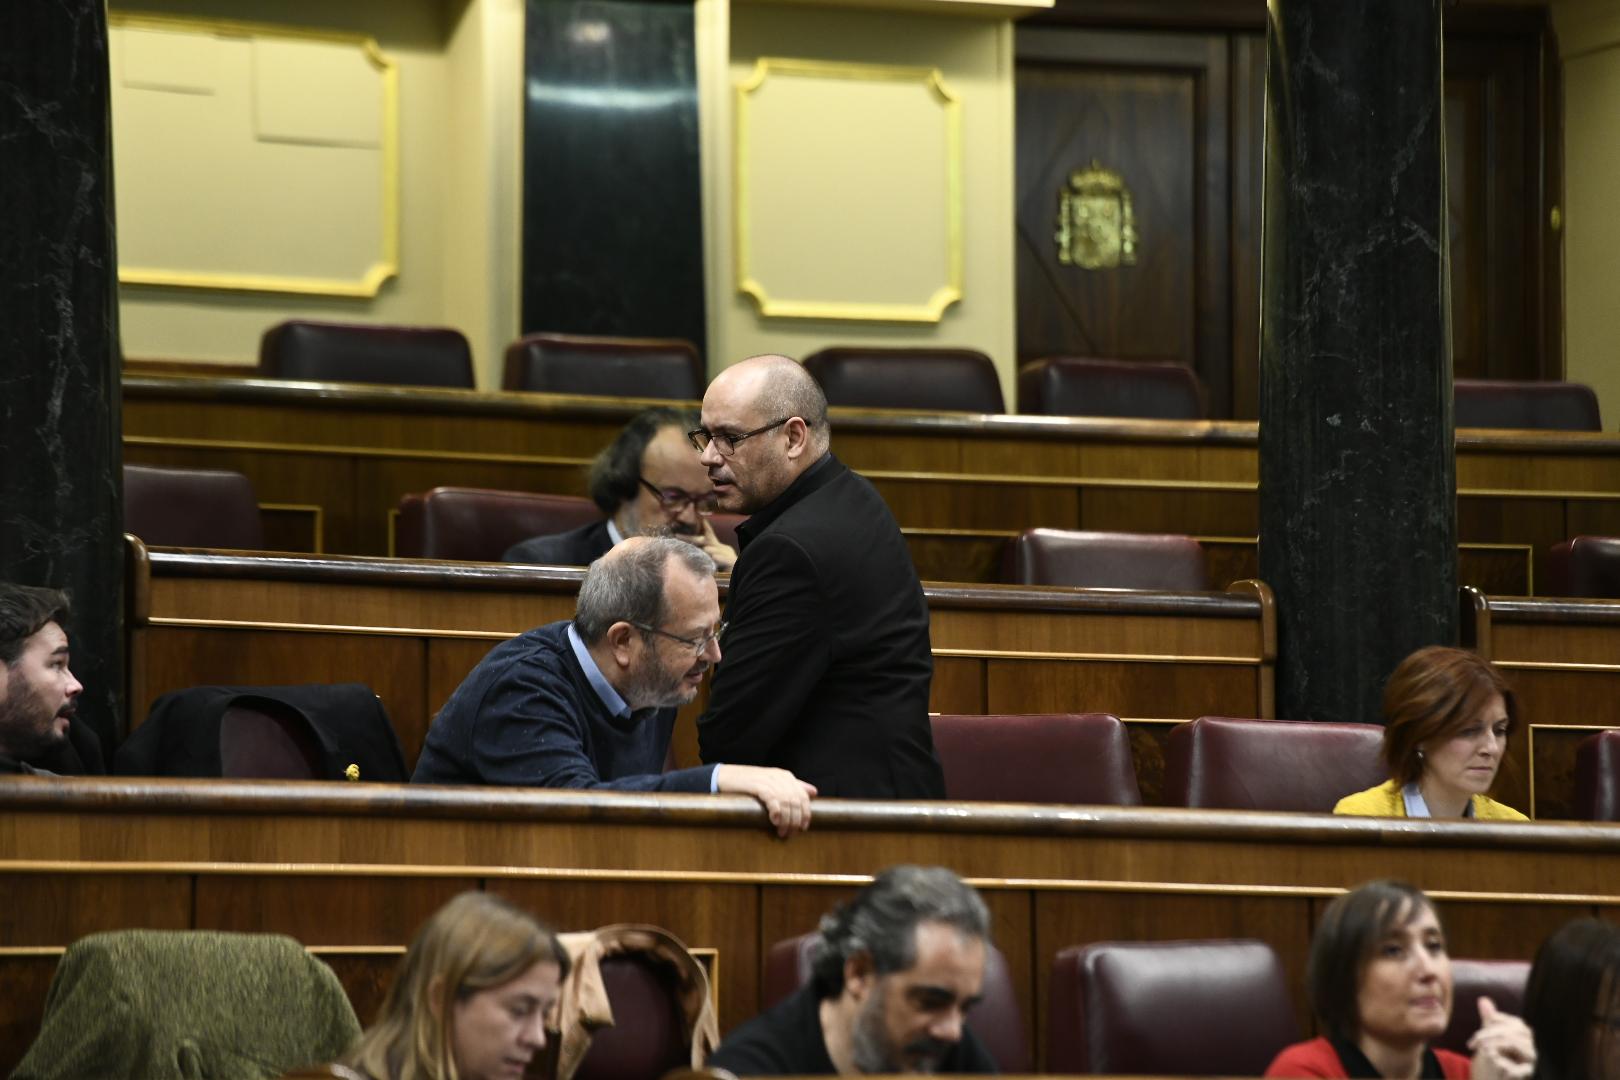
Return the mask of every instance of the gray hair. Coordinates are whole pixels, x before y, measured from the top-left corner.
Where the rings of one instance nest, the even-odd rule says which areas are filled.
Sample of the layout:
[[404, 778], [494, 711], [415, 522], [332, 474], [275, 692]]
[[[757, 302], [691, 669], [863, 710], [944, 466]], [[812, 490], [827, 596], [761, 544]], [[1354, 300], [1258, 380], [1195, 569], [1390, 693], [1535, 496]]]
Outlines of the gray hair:
[[757, 406], [762, 416], [769, 420], [797, 416], [804, 420], [811, 433], [811, 444], [818, 451], [825, 450], [830, 443], [830, 432], [827, 415], [828, 403], [823, 389], [813, 376], [798, 362], [785, 357], [774, 357], [780, 362], [772, 363], [763, 383]]
[[916, 962], [916, 929], [922, 922], [939, 922], [952, 927], [965, 936], [989, 942], [989, 912], [981, 897], [949, 868], [902, 865], [886, 869], [852, 899], [822, 918], [811, 952], [813, 980], [818, 998], [834, 998], [843, 991], [845, 961], [863, 952], [869, 954], [879, 975], [910, 969]]
[[705, 551], [686, 541], [669, 537], [645, 538], [629, 552], [608, 553], [590, 564], [578, 596], [574, 624], [577, 633], [588, 646], [598, 643], [614, 623], [622, 621], [658, 627], [664, 621], [666, 604], [664, 581], [666, 564], [673, 559], [693, 574], [702, 577], [712, 577], [716, 570], [716, 563]]

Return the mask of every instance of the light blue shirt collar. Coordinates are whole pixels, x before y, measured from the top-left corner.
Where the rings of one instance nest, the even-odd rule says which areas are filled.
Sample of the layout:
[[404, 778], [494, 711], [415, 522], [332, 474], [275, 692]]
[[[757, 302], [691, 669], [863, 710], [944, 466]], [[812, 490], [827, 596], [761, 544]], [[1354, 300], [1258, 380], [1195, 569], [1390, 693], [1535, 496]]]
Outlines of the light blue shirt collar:
[[617, 528], [613, 518], [609, 517], [607, 521], [607, 531], [612, 545], [616, 546], [624, 541], [625, 537], [620, 532]]
[[[1407, 818], [1429, 818], [1433, 817], [1416, 781], [1405, 785], [1402, 789], [1403, 799]], [[1474, 816], [1472, 797], [1465, 806], [1463, 817], [1470, 818]]]
[[622, 697], [604, 676], [587, 647], [571, 622], [566, 631], [569, 642], [580, 665], [589, 683], [611, 715], [625, 720], [631, 716], [631, 709]]

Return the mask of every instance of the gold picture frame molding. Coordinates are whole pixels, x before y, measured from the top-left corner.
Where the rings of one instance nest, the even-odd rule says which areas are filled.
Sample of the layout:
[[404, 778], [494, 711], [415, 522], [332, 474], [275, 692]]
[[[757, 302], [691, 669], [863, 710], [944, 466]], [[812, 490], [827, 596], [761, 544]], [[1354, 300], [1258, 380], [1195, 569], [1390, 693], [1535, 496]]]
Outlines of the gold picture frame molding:
[[379, 73], [382, 83], [382, 182], [380, 196], [382, 252], [358, 279], [329, 278], [174, 270], [119, 265], [118, 280], [121, 285], [233, 292], [284, 294], [368, 299], [377, 297], [383, 284], [399, 274], [399, 210], [400, 202], [398, 62], [384, 53], [375, 38], [367, 35], [245, 21], [108, 11], [108, 30], [116, 27], [160, 31], [189, 31], [244, 38], [269, 37], [355, 46]]
[[[936, 67], [821, 61], [761, 56], [748, 75], [737, 82], [735, 93], [734, 203], [735, 209], [735, 261], [739, 292], [752, 298], [760, 315], [768, 317], [859, 321], [940, 322], [946, 309], [962, 299], [964, 285], [961, 98], [946, 85], [942, 71]], [[907, 304], [801, 300], [772, 297], [763, 283], [754, 277], [750, 266], [750, 208], [748, 163], [750, 144], [750, 97], [774, 74], [843, 80], [922, 83], [939, 102], [944, 113], [946, 146], [946, 236], [947, 278], [923, 304]]]

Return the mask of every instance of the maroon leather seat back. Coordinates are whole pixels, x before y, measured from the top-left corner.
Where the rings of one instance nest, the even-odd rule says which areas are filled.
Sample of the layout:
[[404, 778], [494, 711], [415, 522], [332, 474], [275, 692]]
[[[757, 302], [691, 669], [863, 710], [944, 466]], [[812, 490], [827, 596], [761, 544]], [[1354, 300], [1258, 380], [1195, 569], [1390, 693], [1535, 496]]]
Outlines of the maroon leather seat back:
[[457, 329], [364, 325], [292, 320], [268, 329], [261, 339], [260, 374], [266, 378], [306, 381], [327, 381], [462, 388], [475, 387], [470, 347], [466, 339]]
[[398, 556], [473, 561], [498, 561], [507, 549], [523, 539], [563, 532], [600, 519], [602, 514], [590, 498], [456, 487], [437, 487], [426, 493], [406, 495], [401, 501], [395, 551]]
[[1195, 372], [1185, 365], [1176, 363], [1111, 360], [1062, 356], [1039, 359], [1021, 366], [1017, 379], [1018, 412], [1028, 414], [1187, 420], [1207, 418], [1204, 387]]
[[1429, 1045], [1469, 1056], [1468, 1040], [1480, 1027], [1478, 1000], [1481, 996], [1490, 997], [1497, 1008], [1516, 1016], [1521, 1015], [1530, 966], [1528, 961], [1486, 960], [1473, 960], [1453, 958], [1451, 962], [1453, 983], [1453, 1008], [1446, 1032]]
[[1579, 536], [1553, 546], [1549, 552], [1549, 571], [1545, 588], [1546, 595], [1565, 597], [1594, 598], [1620, 598], [1620, 537]]
[[[987, 953], [981, 1000], [968, 1015], [967, 1023], [994, 1058], [1002, 1073], [1024, 1073], [1029, 1071], [1032, 1061], [1027, 1033], [1004, 955], [991, 943]], [[768, 950], [762, 993], [765, 1008], [773, 1006], [810, 981], [812, 976], [811, 947], [817, 935], [812, 933], [778, 941]]]
[[982, 352], [968, 349], [937, 348], [830, 347], [807, 356], [802, 364], [820, 383], [831, 405], [872, 408], [894, 408], [998, 414], [1006, 411], [999, 378], [991, 359]]
[[1620, 729], [1600, 732], [1585, 739], [1577, 746], [1575, 812], [1582, 820], [1603, 821], [1620, 821]]
[[1004, 579], [1013, 584], [1142, 589], [1169, 591], [1202, 591], [1209, 587], [1203, 546], [1189, 537], [1179, 535], [1031, 529], [1010, 540], [1004, 560]]
[[261, 516], [252, 485], [243, 474], [222, 470], [162, 468], [124, 464], [124, 530], [140, 538], [146, 545], [263, 550], [264, 542]]
[[1065, 949], [1055, 957], [1049, 995], [1047, 1072], [1065, 1074], [1142, 1074], [1166, 1076], [1260, 1076], [1280, 1049], [1297, 1040], [1299, 1030], [1282, 964], [1270, 946], [1258, 941], [1216, 940], [1157, 942], [1109, 942]]
[[1103, 714], [941, 715], [932, 718], [933, 741], [944, 771], [947, 798], [955, 800], [1134, 806], [1142, 804], [1125, 725], [1115, 716]]
[[1457, 428], [1494, 428], [1587, 431], [1602, 431], [1598, 399], [1593, 390], [1585, 384], [1569, 382], [1536, 382], [1501, 380], [1456, 379], [1454, 383], [1454, 423]]
[[234, 703], [225, 709], [220, 718], [219, 743], [222, 776], [228, 778], [314, 780], [323, 778], [320, 749], [307, 721], [293, 709], [261, 698], [259, 704]]
[[576, 1080], [654, 1080], [672, 1069], [689, 1065], [689, 1050], [677, 998], [673, 973], [666, 966], [641, 954], [629, 953], [607, 957], [601, 961], [601, 973], [616, 1023], [595, 1031], [589, 1048], [575, 1074]]
[[1164, 801], [1169, 805], [1203, 808], [1243, 809], [1329, 813], [1339, 798], [1383, 783], [1389, 776], [1381, 758], [1383, 730], [1378, 724], [1327, 723], [1206, 717], [1175, 726], [1171, 731], [1165, 764]]
[[686, 400], [701, 400], [705, 384], [704, 367], [695, 347], [688, 341], [676, 339], [644, 339], [537, 333], [516, 340], [506, 350], [502, 389], [553, 393]]

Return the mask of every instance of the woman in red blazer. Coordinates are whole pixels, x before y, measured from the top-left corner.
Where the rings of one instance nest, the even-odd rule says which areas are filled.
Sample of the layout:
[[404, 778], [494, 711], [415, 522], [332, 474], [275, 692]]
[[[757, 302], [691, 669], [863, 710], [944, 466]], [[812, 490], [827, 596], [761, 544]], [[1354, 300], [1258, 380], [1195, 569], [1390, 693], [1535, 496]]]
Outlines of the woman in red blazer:
[[1308, 967], [1308, 989], [1324, 1036], [1283, 1050], [1267, 1069], [1266, 1077], [1370, 1077], [1403, 1080], [1432, 1077], [1459, 1080], [1524, 1080], [1534, 1071], [1535, 1051], [1529, 1028], [1517, 1018], [1497, 1011], [1489, 998], [1480, 998], [1481, 1029], [1471, 1038], [1472, 1059], [1427, 1044], [1446, 1030], [1452, 1007], [1451, 969], [1443, 932], [1434, 909], [1421, 891], [1401, 881], [1374, 881], [1337, 898], [1327, 908], [1313, 938]]

